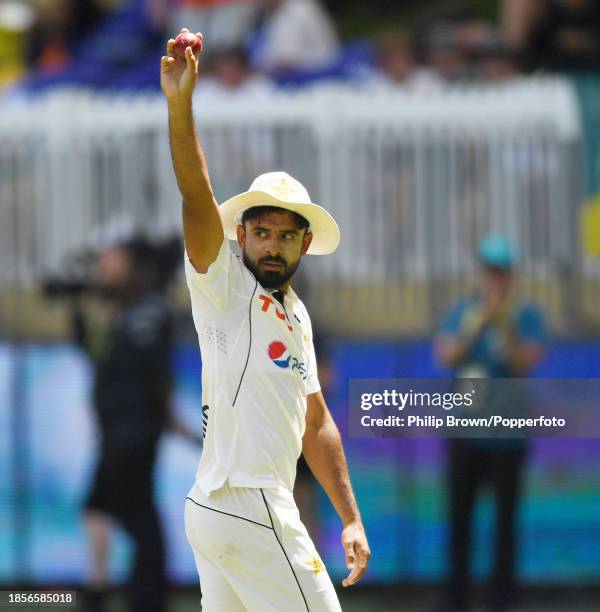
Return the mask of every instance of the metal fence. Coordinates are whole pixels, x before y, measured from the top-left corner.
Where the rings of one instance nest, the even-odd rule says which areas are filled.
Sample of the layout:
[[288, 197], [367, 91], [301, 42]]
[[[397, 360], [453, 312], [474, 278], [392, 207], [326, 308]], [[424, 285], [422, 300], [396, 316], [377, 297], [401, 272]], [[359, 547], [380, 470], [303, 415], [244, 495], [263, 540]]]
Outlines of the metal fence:
[[[579, 299], [572, 289], [583, 278], [577, 224], [581, 195], [580, 131], [576, 100], [568, 82], [560, 79], [528, 79], [497, 87], [454, 89], [424, 96], [400, 92], [377, 94], [338, 87], [324, 87], [306, 92], [276, 94], [260, 105], [236, 101], [197, 105], [195, 111], [213, 182], [219, 201], [247, 188], [255, 174], [275, 169], [285, 169], [306, 184], [314, 200], [329, 208], [342, 229], [342, 243], [334, 256], [307, 259], [304, 267], [311, 282], [308, 300], [320, 319], [335, 330], [370, 333], [427, 333], [449, 298], [474, 279], [473, 255], [477, 239], [487, 231], [502, 231], [512, 237], [518, 249], [525, 290], [548, 305], [554, 326], [566, 330], [576, 318]], [[180, 200], [170, 162], [165, 101], [159, 96], [123, 95], [101, 96], [71, 91], [3, 107], [0, 116], [0, 287], [27, 287], [47, 271], [59, 269], [68, 255], [89, 246], [96, 246], [139, 228], [156, 236], [180, 230]], [[593, 278], [598, 269], [588, 265], [584, 273]]]

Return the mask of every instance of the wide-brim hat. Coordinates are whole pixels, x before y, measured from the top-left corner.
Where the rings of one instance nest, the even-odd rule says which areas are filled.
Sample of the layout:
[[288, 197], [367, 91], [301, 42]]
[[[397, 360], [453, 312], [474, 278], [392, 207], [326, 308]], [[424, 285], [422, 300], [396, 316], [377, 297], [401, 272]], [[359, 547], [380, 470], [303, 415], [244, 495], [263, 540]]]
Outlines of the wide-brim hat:
[[331, 254], [337, 247], [340, 240], [340, 230], [334, 218], [321, 206], [312, 202], [306, 189], [301, 183], [285, 172], [270, 172], [258, 176], [253, 182], [249, 190], [233, 197], [221, 204], [219, 209], [226, 237], [231, 240], [237, 240], [237, 227], [241, 222], [242, 214], [250, 208], [258, 206], [276, 206], [299, 214], [309, 222], [309, 230], [314, 236], [306, 254], [319, 255]]

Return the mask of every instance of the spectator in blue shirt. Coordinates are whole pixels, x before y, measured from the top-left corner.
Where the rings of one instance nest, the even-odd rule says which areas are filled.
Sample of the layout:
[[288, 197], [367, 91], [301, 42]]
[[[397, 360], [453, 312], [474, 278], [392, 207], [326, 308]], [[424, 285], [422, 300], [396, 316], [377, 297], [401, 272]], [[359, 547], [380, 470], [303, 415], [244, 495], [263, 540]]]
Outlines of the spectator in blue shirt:
[[[501, 235], [489, 235], [480, 242], [478, 255], [481, 266], [481, 283], [477, 292], [460, 300], [444, 317], [435, 344], [436, 353], [441, 362], [451, 370], [455, 378], [521, 378], [527, 376], [543, 355], [545, 332], [542, 314], [536, 306], [521, 299], [517, 290], [514, 252], [508, 240]], [[456, 612], [469, 609], [469, 568], [471, 523], [477, 494], [486, 483], [493, 490], [496, 509], [495, 555], [490, 590], [491, 609], [495, 612], [507, 610], [515, 590], [515, 560], [516, 552], [515, 521], [527, 448], [527, 440], [523, 438], [457, 438], [449, 440], [449, 458], [448, 462], [450, 526], [449, 558], [450, 572], [445, 610]]]

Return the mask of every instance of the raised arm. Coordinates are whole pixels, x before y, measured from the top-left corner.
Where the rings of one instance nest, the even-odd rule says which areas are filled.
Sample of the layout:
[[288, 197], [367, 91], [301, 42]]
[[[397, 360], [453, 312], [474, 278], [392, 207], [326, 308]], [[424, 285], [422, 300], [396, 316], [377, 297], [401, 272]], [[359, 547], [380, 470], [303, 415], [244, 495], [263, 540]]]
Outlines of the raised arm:
[[196, 83], [200, 50], [193, 52], [191, 47], [187, 47], [185, 58], [176, 54], [174, 47], [175, 41], [171, 38], [167, 44], [167, 54], [161, 58], [161, 88], [168, 101], [169, 134], [172, 159], [178, 186], [183, 198], [183, 225], [186, 250], [195, 269], [203, 274], [216, 258], [224, 237], [223, 227], [215, 198], [211, 186], [204, 154], [196, 132], [192, 109], [192, 95]]

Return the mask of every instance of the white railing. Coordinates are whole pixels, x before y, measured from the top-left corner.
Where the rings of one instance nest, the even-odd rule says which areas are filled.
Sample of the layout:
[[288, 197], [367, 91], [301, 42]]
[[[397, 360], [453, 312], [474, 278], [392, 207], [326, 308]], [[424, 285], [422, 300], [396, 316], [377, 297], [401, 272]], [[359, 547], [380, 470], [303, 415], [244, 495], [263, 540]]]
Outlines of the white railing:
[[[568, 82], [560, 79], [528, 79], [497, 87], [474, 87], [417, 95], [400, 91], [377, 94], [335, 86], [294, 93], [276, 93], [258, 104], [243, 100], [214, 103], [205, 100], [196, 115], [214, 186], [220, 200], [247, 188], [256, 173], [283, 168], [304, 182], [315, 200], [329, 209], [341, 225], [342, 242], [336, 255], [309, 261], [312, 278], [358, 285], [397, 279], [418, 282], [461, 279], [472, 272], [475, 241], [487, 230], [504, 231], [516, 241], [525, 274], [534, 279], [552, 279], [579, 264], [576, 214], [580, 201], [579, 120], [575, 98]], [[19, 101], [0, 108], [0, 284], [28, 284], [45, 271], [59, 269], [66, 255], [137, 228], [161, 235], [180, 230], [180, 200], [170, 161], [165, 103], [161, 95], [101, 95], [65, 90], [34, 101]]]

